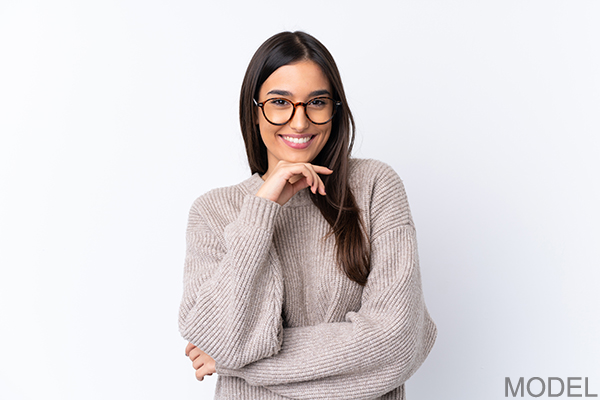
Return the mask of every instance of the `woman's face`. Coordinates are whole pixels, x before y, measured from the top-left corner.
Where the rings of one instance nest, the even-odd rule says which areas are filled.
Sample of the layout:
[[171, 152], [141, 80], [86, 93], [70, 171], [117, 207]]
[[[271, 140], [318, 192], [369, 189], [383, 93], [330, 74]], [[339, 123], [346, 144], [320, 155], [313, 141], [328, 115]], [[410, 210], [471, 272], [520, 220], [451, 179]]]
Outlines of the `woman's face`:
[[[280, 160], [297, 163], [310, 162], [318, 155], [325, 145], [331, 133], [331, 121], [323, 125], [313, 124], [306, 116], [304, 107], [298, 106], [292, 119], [284, 125], [280, 126], [273, 125], [266, 120], [261, 110], [257, 107], [259, 126], [262, 139], [267, 148], [268, 160], [268, 172], [263, 176], [265, 180]], [[283, 66], [274, 71], [262, 85], [259, 91], [258, 103], [271, 98], [286, 98], [294, 103], [307, 101], [318, 96], [325, 96], [332, 97], [331, 88], [328, 80], [318, 65], [312, 61], [303, 61]]]

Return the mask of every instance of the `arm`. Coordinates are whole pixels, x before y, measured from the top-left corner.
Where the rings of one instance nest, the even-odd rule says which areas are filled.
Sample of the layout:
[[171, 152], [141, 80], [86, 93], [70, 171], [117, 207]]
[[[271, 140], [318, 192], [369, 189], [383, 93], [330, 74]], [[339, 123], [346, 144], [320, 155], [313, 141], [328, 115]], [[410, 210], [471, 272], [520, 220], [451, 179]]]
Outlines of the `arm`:
[[283, 281], [276, 255], [271, 248], [274, 222], [280, 208], [277, 203], [250, 194], [244, 198], [239, 215], [220, 232], [215, 232], [206, 219], [207, 207], [219, 207], [213, 201], [198, 199], [190, 212], [187, 234], [187, 246], [184, 275], [184, 292], [180, 308], [179, 327], [181, 335], [224, 366], [236, 368], [278, 352], [282, 341], [281, 312], [283, 297]]
[[371, 211], [372, 235], [371, 272], [364, 290], [360, 311], [347, 313], [344, 322], [320, 324], [313, 326], [284, 329], [282, 349], [273, 357], [263, 359], [239, 369], [229, 369], [216, 362], [216, 371], [220, 374], [242, 377], [250, 384], [263, 386], [280, 395], [297, 399], [368, 399], [382, 395], [402, 385], [422, 363], [431, 349], [436, 335], [436, 329], [426, 309], [422, 293], [416, 243], [416, 235], [401, 182], [393, 170], [374, 186]]
[[[382, 236], [373, 245], [373, 264], [377, 263], [377, 270], [372, 271], [366, 288], [371, 294], [363, 303], [359, 312], [348, 312], [344, 322], [320, 324], [316, 326], [284, 329], [283, 344], [279, 353], [272, 357], [263, 359], [236, 370], [226, 369], [217, 362], [216, 373], [241, 377], [251, 384], [264, 386], [280, 395], [298, 399], [367, 399], [383, 395], [404, 383], [422, 363], [433, 345], [436, 329], [424, 305], [417, 262], [414, 229], [410, 227], [402, 227]], [[390, 257], [387, 253], [390, 246], [399, 250], [396, 255]]]
[[283, 331], [282, 327], [283, 279], [277, 255], [272, 245], [274, 222], [281, 207], [298, 191], [309, 186], [314, 193], [318, 192], [324, 195], [324, 185], [317, 173], [332, 173], [328, 168], [305, 163], [291, 163], [280, 161], [255, 195], [246, 196], [237, 218], [224, 228], [222, 235], [219, 229], [213, 231], [205, 216], [210, 213], [227, 211], [223, 207], [232, 199], [216, 198], [197, 199], [190, 213], [187, 235], [187, 249], [184, 282], [184, 295], [181, 303], [179, 325], [182, 336], [222, 365], [231, 368], [238, 368], [251, 362], [276, 354], [280, 349]]

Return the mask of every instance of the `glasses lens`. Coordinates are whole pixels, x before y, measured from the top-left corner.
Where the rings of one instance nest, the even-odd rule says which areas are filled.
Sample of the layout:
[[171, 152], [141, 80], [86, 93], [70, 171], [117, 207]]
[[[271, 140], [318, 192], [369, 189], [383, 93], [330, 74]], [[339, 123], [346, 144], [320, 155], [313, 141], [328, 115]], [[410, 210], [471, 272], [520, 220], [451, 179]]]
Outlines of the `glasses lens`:
[[324, 123], [330, 120], [332, 117], [335, 109], [333, 100], [326, 98], [315, 98], [308, 103], [306, 107], [306, 112], [309, 119], [315, 123]]
[[265, 116], [270, 123], [279, 124], [285, 124], [291, 118], [294, 108], [292, 104], [288, 101], [284, 99], [271, 99], [264, 103], [263, 109]]
[[[268, 99], [263, 106], [263, 111], [266, 118], [270, 123], [281, 125], [286, 124], [291, 118], [294, 112], [294, 105], [289, 101], [285, 99]], [[305, 111], [310, 121], [317, 124], [323, 124], [329, 121], [333, 117], [335, 110], [335, 102], [329, 98], [323, 97], [312, 99], [306, 104]]]

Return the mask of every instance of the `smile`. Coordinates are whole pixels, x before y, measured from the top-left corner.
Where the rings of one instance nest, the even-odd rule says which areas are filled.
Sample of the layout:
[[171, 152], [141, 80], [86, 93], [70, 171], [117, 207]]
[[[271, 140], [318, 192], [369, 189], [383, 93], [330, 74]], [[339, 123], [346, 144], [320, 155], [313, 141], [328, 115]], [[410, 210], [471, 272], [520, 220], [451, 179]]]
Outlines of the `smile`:
[[300, 138], [296, 138], [288, 136], [281, 136], [287, 141], [289, 141], [293, 143], [305, 143], [309, 141], [312, 137], [313, 136], [308, 137], [310, 136]]
[[286, 144], [290, 147], [297, 149], [303, 149], [309, 146], [312, 140], [317, 135], [312, 135], [300, 137], [296, 137], [280, 135], [284, 142]]

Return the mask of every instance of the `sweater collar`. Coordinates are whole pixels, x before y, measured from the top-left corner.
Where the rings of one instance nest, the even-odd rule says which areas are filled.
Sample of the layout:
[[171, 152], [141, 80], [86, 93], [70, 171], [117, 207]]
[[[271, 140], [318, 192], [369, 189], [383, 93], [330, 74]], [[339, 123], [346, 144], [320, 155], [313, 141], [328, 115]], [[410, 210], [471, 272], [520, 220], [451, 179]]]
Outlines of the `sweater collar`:
[[[283, 207], [297, 206], [309, 204], [313, 204], [310, 198], [309, 187], [301, 190], [292, 197]], [[244, 186], [247, 192], [254, 195], [256, 194], [264, 182], [261, 177], [262, 176], [258, 173], [255, 173], [249, 178], [242, 182], [242, 186]]]

